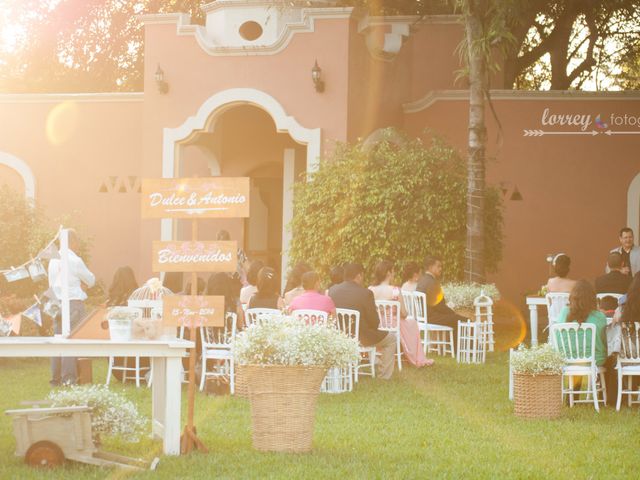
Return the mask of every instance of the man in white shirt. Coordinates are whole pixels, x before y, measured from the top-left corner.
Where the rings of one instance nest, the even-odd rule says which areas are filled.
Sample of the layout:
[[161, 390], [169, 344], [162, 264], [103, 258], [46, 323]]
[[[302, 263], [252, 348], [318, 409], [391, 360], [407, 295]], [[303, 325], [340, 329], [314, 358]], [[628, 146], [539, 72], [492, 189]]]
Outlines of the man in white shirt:
[[[95, 284], [95, 277], [83, 261], [75, 252], [79, 250], [79, 240], [75, 231], [69, 229], [69, 242], [68, 261], [69, 265], [68, 282], [70, 306], [70, 327], [72, 331], [85, 316], [84, 301], [88, 297], [82, 288], [82, 284], [91, 287]], [[51, 358], [51, 369], [52, 377], [50, 383], [54, 386], [62, 384], [75, 384], [77, 379], [77, 363], [75, 357], [68, 357], [60, 358]], [[48, 268], [49, 285], [58, 300], [62, 300], [62, 288], [61, 259], [51, 259]], [[61, 333], [61, 318], [60, 313], [54, 320], [55, 333]]]
[[[640, 270], [640, 248], [634, 244], [634, 233], [632, 229], [628, 227], [620, 229], [619, 236], [620, 246], [610, 250], [610, 253], [617, 252], [621, 254], [623, 266], [620, 270], [622, 273], [631, 277]], [[609, 273], [608, 265], [604, 272]]]

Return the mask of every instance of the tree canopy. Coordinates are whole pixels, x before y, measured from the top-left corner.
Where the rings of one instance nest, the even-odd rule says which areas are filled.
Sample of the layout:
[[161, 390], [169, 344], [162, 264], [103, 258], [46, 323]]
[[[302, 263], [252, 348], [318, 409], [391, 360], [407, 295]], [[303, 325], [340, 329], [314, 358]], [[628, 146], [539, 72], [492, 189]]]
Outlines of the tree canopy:
[[[136, 16], [143, 13], [186, 12], [197, 22], [202, 22], [201, 0], [0, 0], [0, 92], [140, 91], [142, 87], [143, 37], [141, 25]], [[500, 6], [499, 14], [509, 41], [501, 46], [504, 53], [501, 63], [505, 88], [530, 89], [579, 89], [640, 88], [640, 0], [506, 0], [495, 4]], [[423, 15], [459, 13], [456, 0], [337, 0], [337, 4], [364, 8], [372, 15]], [[285, 7], [290, 0], [280, 0]]]

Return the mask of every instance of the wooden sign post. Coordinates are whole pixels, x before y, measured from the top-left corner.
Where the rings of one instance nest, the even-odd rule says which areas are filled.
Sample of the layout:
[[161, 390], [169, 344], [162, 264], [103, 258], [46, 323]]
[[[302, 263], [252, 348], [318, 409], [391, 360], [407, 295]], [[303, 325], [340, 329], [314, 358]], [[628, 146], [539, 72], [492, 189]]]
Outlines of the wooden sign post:
[[[237, 267], [237, 242], [199, 242], [197, 218], [229, 218], [249, 216], [250, 178], [233, 178], [211, 177], [205, 178], [162, 179], [143, 179], [141, 187], [141, 205], [143, 218], [192, 218], [192, 233], [190, 242], [153, 242], [153, 271], [191, 271], [191, 296], [166, 296], [164, 302], [163, 321], [189, 327], [190, 339], [195, 342], [197, 327], [208, 325], [224, 326], [224, 297], [199, 296], [197, 290], [197, 272], [235, 272]], [[190, 351], [187, 424], [182, 435], [181, 451], [184, 455], [195, 448], [204, 452], [209, 451], [196, 434], [194, 422], [196, 384], [195, 380], [196, 348]]]

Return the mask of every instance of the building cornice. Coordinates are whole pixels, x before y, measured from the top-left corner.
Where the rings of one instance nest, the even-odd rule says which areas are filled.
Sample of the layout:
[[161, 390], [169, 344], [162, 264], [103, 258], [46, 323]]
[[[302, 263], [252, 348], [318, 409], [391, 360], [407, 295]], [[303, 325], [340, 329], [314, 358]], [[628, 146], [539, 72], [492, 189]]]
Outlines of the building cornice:
[[105, 93], [46, 93], [0, 94], [0, 103], [6, 104], [9, 103], [57, 103], [64, 102], [87, 103], [142, 102], [144, 98], [144, 92], [109, 92]]
[[278, 53], [286, 48], [294, 35], [298, 33], [311, 33], [315, 31], [315, 20], [348, 19], [354, 16], [356, 10], [351, 7], [333, 7], [329, 8], [302, 8], [301, 21], [288, 24], [279, 37], [273, 44], [265, 46], [249, 46], [231, 47], [214, 44], [207, 35], [204, 26], [190, 24], [190, 14], [162, 14], [142, 15], [138, 17], [145, 25], [160, 24], [175, 24], [177, 35], [182, 36], [194, 36], [199, 46], [208, 54], [214, 56], [273, 55]]
[[[500, 100], [504, 101], [509, 100], [525, 101], [534, 100], [559, 100], [563, 101], [578, 100], [640, 100], [640, 91], [600, 92], [564, 90], [540, 91], [504, 90], [491, 90], [490, 95], [492, 100]], [[405, 114], [417, 113], [430, 107], [435, 103], [439, 101], [464, 101], [469, 99], [469, 90], [434, 90], [429, 92], [421, 99], [403, 104], [402, 108]]]

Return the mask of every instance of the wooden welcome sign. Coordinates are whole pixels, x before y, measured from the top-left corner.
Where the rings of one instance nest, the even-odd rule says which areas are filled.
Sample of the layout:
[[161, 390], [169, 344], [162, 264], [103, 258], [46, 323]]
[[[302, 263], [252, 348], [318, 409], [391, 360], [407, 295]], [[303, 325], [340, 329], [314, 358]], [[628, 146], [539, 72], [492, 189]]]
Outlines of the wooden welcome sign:
[[220, 327], [224, 326], [224, 296], [201, 296], [171, 295], [163, 298], [163, 324], [166, 326], [183, 326], [193, 328], [207, 326], [215, 326]]
[[207, 178], [157, 179], [143, 179], [141, 185], [142, 218], [228, 218], [249, 217], [250, 178], [246, 177], [205, 177]]
[[152, 267], [154, 272], [234, 272], [237, 267], [237, 243], [233, 241], [154, 241], [152, 245]]

